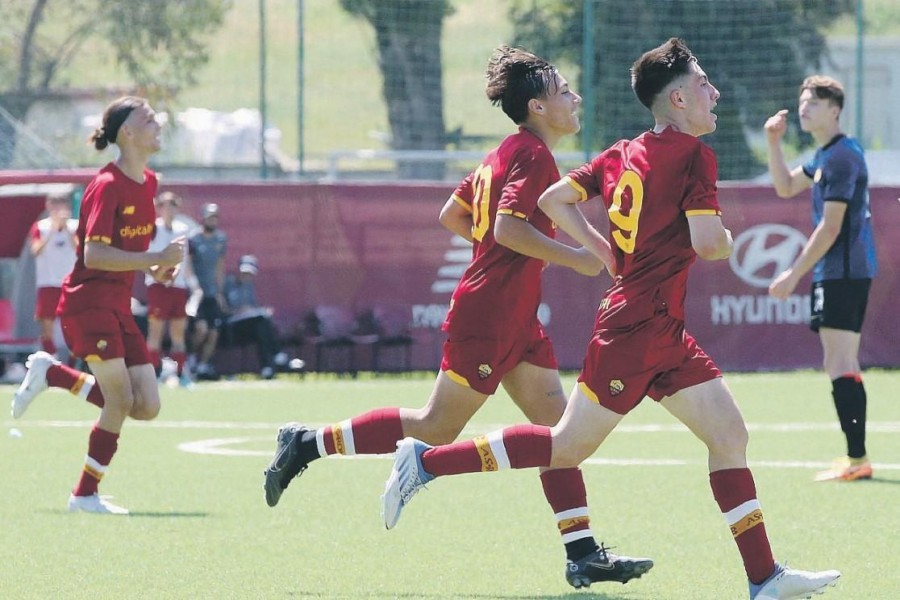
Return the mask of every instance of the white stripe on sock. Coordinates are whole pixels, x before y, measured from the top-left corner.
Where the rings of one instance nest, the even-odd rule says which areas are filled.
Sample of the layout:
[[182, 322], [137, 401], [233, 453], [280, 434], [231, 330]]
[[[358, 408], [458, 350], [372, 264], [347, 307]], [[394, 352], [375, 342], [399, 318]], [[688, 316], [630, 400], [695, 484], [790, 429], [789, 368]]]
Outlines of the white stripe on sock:
[[580, 507], [572, 509], [567, 510], [554, 514], [557, 521], [574, 518], [581, 517], [589, 517], [589, 512], [587, 507]]
[[89, 394], [96, 382], [94, 375], [86, 375], [82, 386], [79, 391], [78, 396], [82, 399], [86, 400]]
[[323, 427], [316, 430], [316, 440], [317, 450], [319, 454], [319, 457], [323, 457], [327, 456], [327, 453], [324, 442], [324, 429]]
[[342, 431], [345, 449], [344, 455], [356, 455], [355, 444], [352, 427], [350, 418], [339, 423], [339, 426]]
[[562, 535], [561, 539], [564, 544], [577, 540], [589, 537], [593, 537], [593, 534], [590, 528], [580, 530], [567, 533]]
[[757, 499], [752, 499], [747, 501], [735, 508], [723, 514], [728, 525], [731, 526], [756, 510], [760, 510], [760, 505]]
[[486, 435], [491, 449], [498, 464], [498, 469], [510, 469], [510, 462], [503, 440], [503, 430], [497, 430]]

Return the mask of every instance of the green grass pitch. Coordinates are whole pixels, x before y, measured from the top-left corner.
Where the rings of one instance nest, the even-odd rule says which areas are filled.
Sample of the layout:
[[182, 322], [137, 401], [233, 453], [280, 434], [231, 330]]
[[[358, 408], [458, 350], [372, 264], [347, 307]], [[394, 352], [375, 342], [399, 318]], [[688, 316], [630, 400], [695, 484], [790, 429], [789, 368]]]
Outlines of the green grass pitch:
[[[709, 492], [704, 448], [661, 408], [646, 400], [584, 467], [595, 535], [621, 553], [653, 557], [657, 565], [648, 575], [627, 585], [597, 583], [588, 591], [573, 591], [563, 580], [564, 552], [534, 471], [510, 471], [437, 480], [418, 496], [394, 531], [383, 530], [379, 497], [391, 464], [387, 457], [321, 460], [290, 486], [276, 509], [265, 506], [261, 473], [271, 456], [276, 428], [288, 419], [326, 425], [381, 405], [420, 406], [433, 383], [430, 374], [406, 378], [362, 377], [356, 380], [315, 377], [199, 385], [192, 391], [163, 388], [164, 410], [154, 423], [127, 422], [117, 455], [100, 490], [133, 512], [128, 518], [66, 513], [66, 498], [80, 470], [95, 409], [58, 390], [44, 393], [19, 422], [4, 416], [0, 448], [3, 488], [0, 498], [0, 599], [88, 598], [262, 598], [724, 600], [747, 598], [743, 570], [731, 536]], [[726, 377], [751, 427], [750, 458], [776, 557], [802, 569], [839, 568], [843, 582], [827, 598], [890, 600], [900, 597], [898, 514], [900, 507], [900, 405], [896, 402], [900, 372], [872, 371], [865, 375], [869, 398], [869, 452], [875, 464], [875, 480], [850, 484], [813, 484], [811, 475], [844, 450], [826, 379], [821, 373], [737, 374]], [[463, 435], [469, 436], [522, 420], [512, 404], [502, 392], [490, 400]], [[2, 386], [2, 397], [11, 398], [12, 386]]]

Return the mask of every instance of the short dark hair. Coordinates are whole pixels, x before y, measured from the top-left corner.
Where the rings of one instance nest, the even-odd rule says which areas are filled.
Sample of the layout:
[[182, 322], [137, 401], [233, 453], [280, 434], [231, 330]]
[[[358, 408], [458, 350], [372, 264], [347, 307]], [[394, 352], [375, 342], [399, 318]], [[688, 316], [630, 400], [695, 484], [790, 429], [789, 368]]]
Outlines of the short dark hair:
[[557, 68], [545, 60], [523, 49], [502, 45], [495, 50], [489, 61], [485, 75], [487, 80], [486, 95], [495, 106], [499, 104], [506, 115], [517, 124], [525, 122], [528, 117], [528, 103], [531, 99], [546, 97], [548, 93], [556, 91]]
[[124, 96], [114, 101], [107, 106], [103, 114], [101, 126], [95, 130], [88, 140], [98, 151], [104, 149], [110, 144], [116, 142], [119, 129], [134, 109], [148, 104], [146, 99], [134, 96]]
[[651, 108], [659, 93], [664, 89], [675, 79], [688, 73], [690, 69], [690, 64], [697, 60], [683, 40], [673, 37], [663, 44], [644, 53], [631, 67], [631, 76], [632, 88], [640, 102], [647, 108]]
[[800, 87], [799, 94], [806, 90], [810, 90], [818, 99], [825, 99], [836, 105], [842, 110], [844, 105], [844, 89], [842, 84], [834, 78], [823, 75], [813, 75], [804, 79]]

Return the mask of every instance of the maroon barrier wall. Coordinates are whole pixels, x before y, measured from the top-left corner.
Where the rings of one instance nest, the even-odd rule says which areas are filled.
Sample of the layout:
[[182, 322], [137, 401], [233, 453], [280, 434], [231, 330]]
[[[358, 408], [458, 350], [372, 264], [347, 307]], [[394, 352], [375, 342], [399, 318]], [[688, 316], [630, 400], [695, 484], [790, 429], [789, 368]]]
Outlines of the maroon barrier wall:
[[[252, 252], [259, 257], [261, 270], [257, 280], [260, 299], [276, 308], [276, 319], [284, 331], [295, 326], [309, 310], [318, 305], [344, 305], [355, 311], [383, 305], [399, 307], [407, 313], [414, 329], [413, 367], [434, 370], [439, 363], [443, 335], [439, 330], [453, 288], [470, 256], [470, 247], [442, 229], [436, 218], [453, 186], [436, 184], [173, 184], [166, 187], [185, 196], [188, 213], [196, 218], [203, 202], [214, 201], [221, 205], [221, 228], [229, 234], [228, 268], [235, 268], [239, 255]], [[688, 328], [723, 368], [730, 370], [773, 370], [820, 366], [822, 356], [817, 337], [808, 330], [808, 277], [789, 301], [779, 304], [766, 295], [766, 286], [774, 274], [792, 261], [810, 230], [808, 199], [779, 200], [768, 187], [722, 185], [719, 192], [726, 224], [735, 234], [735, 253], [730, 261], [698, 262], [693, 269], [688, 296]], [[897, 187], [871, 191], [880, 263], [879, 275], [873, 286], [860, 356], [866, 366], [900, 366], [900, 330], [888, 299], [900, 290], [898, 244], [891, 235], [900, 225]], [[609, 280], [606, 275], [591, 280], [554, 265], [545, 271], [543, 317], [563, 368], [579, 368], [599, 297]], [[16, 207], [34, 212], [34, 200], [3, 198], [6, 216]], [[584, 206], [594, 220], [603, 215], [596, 200]]]

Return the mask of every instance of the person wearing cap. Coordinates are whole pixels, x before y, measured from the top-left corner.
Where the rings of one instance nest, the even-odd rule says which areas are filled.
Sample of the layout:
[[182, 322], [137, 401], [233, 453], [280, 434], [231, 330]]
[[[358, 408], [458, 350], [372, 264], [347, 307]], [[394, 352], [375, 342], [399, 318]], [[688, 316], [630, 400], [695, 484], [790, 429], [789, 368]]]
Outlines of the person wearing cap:
[[273, 378], [275, 373], [276, 359], [279, 350], [276, 329], [272, 321], [273, 309], [259, 305], [256, 295], [254, 280], [259, 271], [258, 259], [253, 255], [242, 255], [238, 263], [238, 271], [236, 276], [230, 276], [226, 279], [225, 292], [226, 305], [229, 313], [224, 326], [224, 337], [228, 342], [239, 345], [252, 343], [256, 345], [261, 368], [260, 376], [267, 380]]
[[219, 218], [219, 206], [214, 203], [205, 203], [201, 209], [202, 227], [188, 239], [190, 262], [202, 293], [202, 298], [198, 306], [194, 324], [193, 349], [197, 356], [195, 374], [198, 379], [213, 380], [218, 379], [218, 375], [210, 362], [214, 354], [218, 341], [219, 330], [223, 322], [224, 289], [225, 277], [225, 256], [227, 249], [227, 235], [218, 228]]

